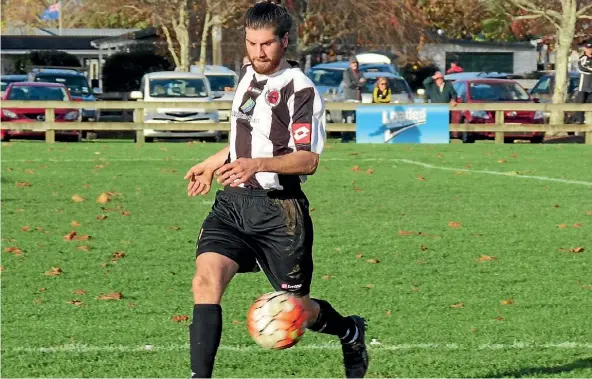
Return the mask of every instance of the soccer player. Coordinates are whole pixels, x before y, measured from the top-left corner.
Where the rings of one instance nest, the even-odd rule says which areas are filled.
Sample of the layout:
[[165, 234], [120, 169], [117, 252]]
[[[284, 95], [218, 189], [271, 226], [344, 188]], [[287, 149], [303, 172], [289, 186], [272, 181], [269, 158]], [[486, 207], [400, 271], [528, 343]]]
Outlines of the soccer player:
[[225, 289], [235, 274], [263, 270], [274, 289], [290, 292], [303, 300], [309, 313], [308, 330], [337, 336], [341, 341], [346, 378], [363, 378], [368, 368], [368, 356], [365, 341], [365, 320], [357, 315], [343, 317], [327, 301], [311, 298], [313, 227], [309, 212], [309, 203], [300, 186], [307, 176], [315, 173], [324, 144], [324, 127], [325, 117], [323, 100], [312, 83], [294, 62], [287, 61], [284, 56], [292, 23], [290, 13], [277, 1], [258, 2], [248, 10], [245, 18], [246, 48], [250, 63], [243, 66], [232, 106], [229, 145], [190, 169], [185, 176], [188, 181], [188, 196], [208, 194], [215, 174], [225, 189], [216, 193], [215, 201], [200, 230], [196, 250], [196, 270], [192, 283], [194, 306], [192, 323], [189, 328], [192, 378], [211, 377], [222, 330], [222, 310], [220, 304]]

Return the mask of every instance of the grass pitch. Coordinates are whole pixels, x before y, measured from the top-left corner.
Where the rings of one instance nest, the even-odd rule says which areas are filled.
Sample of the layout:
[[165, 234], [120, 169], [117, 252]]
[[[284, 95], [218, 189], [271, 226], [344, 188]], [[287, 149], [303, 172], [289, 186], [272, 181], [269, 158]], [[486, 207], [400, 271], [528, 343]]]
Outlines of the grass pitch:
[[[328, 299], [343, 314], [358, 313], [368, 319], [371, 362], [367, 377], [592, 377], [592, 149], [583, 145], [344, 145], [337, 143], [327, 146], [317, 173], [305, 184], [315, 224], [315, 271], [312, 296]], [[128, 143], [90, 143], [74, 144], [12, 143], [2, 145], [2, 373], [3, 377], [189, 377], [188, 329], [192, 310], [191, 282], [196, 234], [214, 199], [214, 191], [204, 197], [188, 198], [183, 176], [189, 167], [222, 147], [216, 144], [156, 143], [141, 147]], [[240, 274], [232, 283], [224, 299], [224, 332], [214, 374], [218, 377], [344, 377], [337, 339], [308, 331], [297, 347], [277, 353], [258, 349], [247, 333], [244, 316], [255, 297], [271, 290], [263, 274]], [[96, 203], [102, 192], [111, 200], [105, 204]]]

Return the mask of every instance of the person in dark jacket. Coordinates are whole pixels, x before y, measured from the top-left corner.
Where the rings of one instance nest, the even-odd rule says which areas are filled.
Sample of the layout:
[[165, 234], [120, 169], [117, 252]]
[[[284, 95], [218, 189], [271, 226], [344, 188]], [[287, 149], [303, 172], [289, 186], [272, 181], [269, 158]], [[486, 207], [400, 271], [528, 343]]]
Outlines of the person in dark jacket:
[[431, 100], [431, 103], [449, 103], [454, 107], [457, 103], [457, 99], [458, 95], [450, 82], [446, 82], [443, 75], [439, 70], [433, 76], [426, 78], [423, 82], [425, 89], [425, 93], [427, 97]]
[[[361, 90], [366, 83], [366, 80], [359, 69], [359, 64], [355, 56], [350, 58], [350, 66], [343, 74], [343, 86], [344, 100], [352, 100], [361, 101]], [[355, 111], [343, 111], [342, 114], [348, 124], [350, 122], [355, 122]], [[348, 142], [355, 137], [355, 133], [351, 132], [342, 132], [341, 135], [341, 142]]]
[[[588, 41], [584, 46], [584, 54], [579, 57], [578, 64], [578, 69], [580, 73], [580, 79], [577, 93], [575, 99], [575, 103], [592, 103], [592, 41]], [[575, 122], [582, 124], [584, 123], [584, 112], [575, 112]]]

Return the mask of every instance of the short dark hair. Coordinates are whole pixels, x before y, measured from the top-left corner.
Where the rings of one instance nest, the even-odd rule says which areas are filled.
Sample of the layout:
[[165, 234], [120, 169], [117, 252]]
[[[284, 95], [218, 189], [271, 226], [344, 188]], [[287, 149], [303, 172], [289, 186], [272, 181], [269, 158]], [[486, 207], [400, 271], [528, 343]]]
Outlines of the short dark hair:
[[245, 19], [245, 28], [259, 29], [268, 28], [273, 29], [274, 34], [280, 38], [282, 38], [291, 31], [293, 22], [292, 18], [286, 8], [281, 5], [281, 0], [263, 0], [248, 9]]

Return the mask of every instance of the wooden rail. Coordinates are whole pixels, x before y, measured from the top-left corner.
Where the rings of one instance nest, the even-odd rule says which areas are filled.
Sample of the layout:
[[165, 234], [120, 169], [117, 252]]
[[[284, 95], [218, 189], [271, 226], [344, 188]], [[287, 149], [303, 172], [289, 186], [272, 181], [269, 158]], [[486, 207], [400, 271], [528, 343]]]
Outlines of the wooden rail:
[[[216, 102], [206, 103], [184, 102], [137, 102], [115, 101], [80, 102], [38, 101], [2, 101], [2, 108], [32, 108], [45, 109], [45, 121], [25, 123], [4, 123], [2, 128], [16, 130], [45, 130], [47, 143], [55, 143], [55, 130], [80, 130], [93, 131], [126, 130], [136, 132], [136, 140], [139, 144], [144, 142], [143, 129], [185, 131], [230, 131], [230, 126], [228, 122], [212, 123], [143, 123], [145, 109], [165, 108], [169, 109], [180, 108], [196, 108], [208, 110], [227, 110], [231, 109], [232, 102]], [[509, 132], [585, 132], [585, 144], [592, 144], [592, 104], [582, 104], [568, 103], [564, 104], [534, 103], [476, 103], [466, 104], [460, 103], [450, 111], [468, 110], [473, 111], [484, 110], [496, 112], [496, 124], [450, 124], [450, 132], [495, 132], [495, 143], [504, 143], [504, 133]], [[135, 122], [55, 122], [55, 116], [54, 109], [89, 109], [133, 109]], [[549, 112], [558, 111], [562, 113], [567, 112], [585, 112], [586, 124], [504, 124], [504, 111], [538, 111]], [[355, 132], [357, 125], [349, 123], [327, 123], [326, 132]], [[326, 102], [326, 110], [354, 110], [361, 104], [353, 102], [336, 103]], [[427, 107], [442, 105], [440, 104], [416, 104]], [[362, 104], [366, 106], [384, 106], [381, 104]]]

